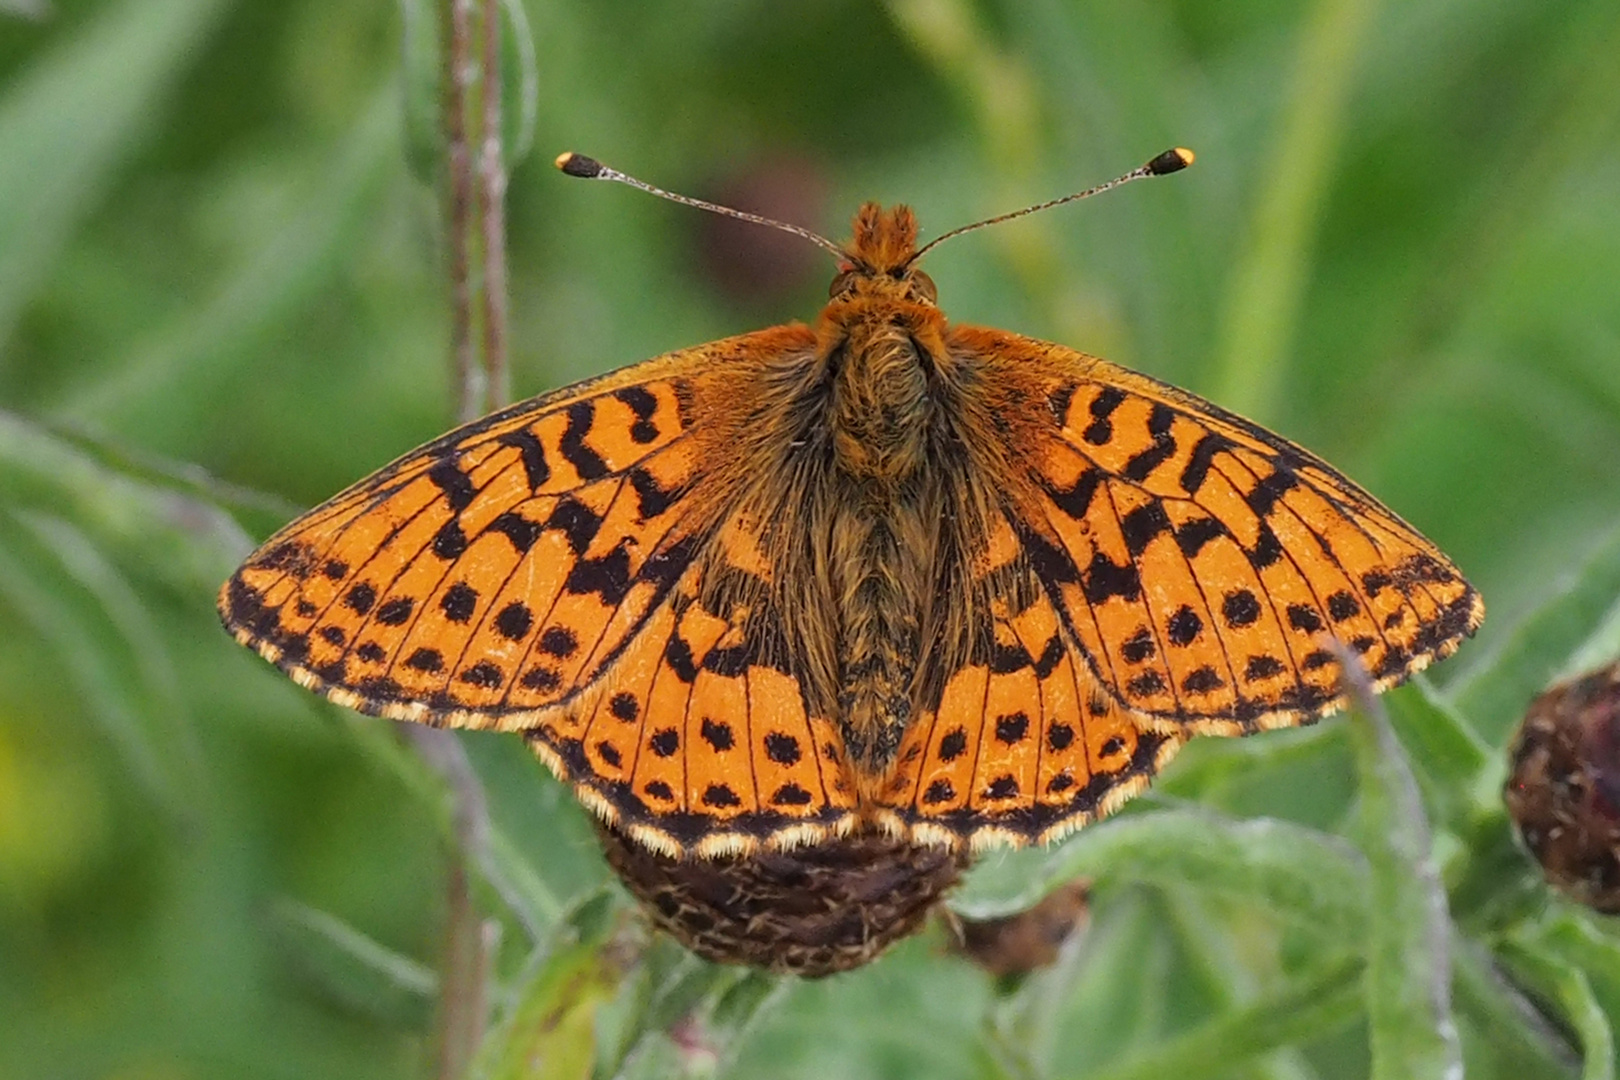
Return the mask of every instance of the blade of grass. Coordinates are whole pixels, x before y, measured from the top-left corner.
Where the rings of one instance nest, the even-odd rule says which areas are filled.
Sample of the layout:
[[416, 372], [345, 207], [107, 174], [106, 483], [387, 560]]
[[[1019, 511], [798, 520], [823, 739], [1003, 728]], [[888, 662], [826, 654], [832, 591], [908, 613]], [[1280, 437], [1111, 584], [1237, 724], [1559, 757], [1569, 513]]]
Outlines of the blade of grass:
[[1223, 330], [1218, 348], [1216, 399], [1237, 411], [1263, 419], [1274, 415], [1308, 282], [1319, 216], [1327, 196], [1361, 48], [1380, 5], [1374, 0], [1318, 0], [1308, 12], [1291, 85], [1281, 99], [1288, 102], [1273, 147], [1261, 160], [1261, 188], [1248, 248], [1231, 273]]
[[271, 907], [272, 926], [292, 962], [331, 997], [354, 1011], [412, 1030], [425, 1030], [437, 995], [438, 979], [431, 969], [384, 946], [336, 916], [291, 899], [281, 899]]
[[11, 513], [0, 513], [0, 599], [49, 644], [82, 696], [86, 713], [117, 749], [127, 769], [153, 801], [178, 822], [187, 822], [199, 791], [176, 774], [175, 766], [185, 755], [168, 753], [166, 725], [155, 718], [151, 698], [121, 636], [109, 625], [99, 603], [63, 571], [52, 553]]

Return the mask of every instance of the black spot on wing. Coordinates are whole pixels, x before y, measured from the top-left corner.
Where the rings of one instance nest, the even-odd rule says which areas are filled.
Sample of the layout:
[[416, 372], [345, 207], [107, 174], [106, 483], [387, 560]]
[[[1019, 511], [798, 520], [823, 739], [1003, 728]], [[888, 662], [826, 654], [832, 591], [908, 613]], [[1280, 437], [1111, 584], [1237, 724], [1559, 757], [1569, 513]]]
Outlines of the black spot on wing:
[[996, 642], [990, 658], [990, 670], [996, 674], [1007, 674], [1019, 671], [1032, 665], [1033, 661], [1027, 650], [1018, 642], [1006, 643]]
[[742, 805], [741, 800], [729, 785], [721, 783], [712, 783], [707, 786], [701, 800], [704, 805], [716, 808], [732, 808]]
[[1105, 386], [1088, 407], [1093, 420], [1082, 433], [1082, 439], [1093, 445], [1104, 445], [1113, 438], [1113, 429], [1110, 416], [1126, 398], [1125, 392], [1117, 387]]
[[1183, 605], [1170, 616], [1166, 624], [1167, 637], [1172, 645], [1180, 647], [1188, 646], [1197, 639], [1203, 627], [1202, 618], [1189, 606]]
[[767, 757], [772, 761], [785, 766], [792, 766], [801, 759], [802, 753], [798, 740], [789, 734], [778, 732], [767, 733], [764, 741]]
[[384, 625], [393, 626], [401, 625], [408, 621], [414, 608], [414, 601], [408, 597], [396, 597], [387, 601], [379, 608], [375, 617], [376, 621]]
[[1144, 626], [1140, 628], [1121, 645], [1121, 654], [1129, 664], [1139, 664], [1153, 657], [1157, 652], [1156, 642], [1149, 628]]
[[1229, 627], [1240, 628], [1252, 625], [1260, 617], [1261, 607], [1254, 593], [1247, 589], [1238, 589], [1227, 592], [1222, 603], [1222, 616]]
[[629, 480], [638, 497], [638, 510], [643, 520], [656, 517], [667, 511], [680, 495], [680, 487], [663, 488], [658, 485], [657, 481], [647, 469], [637, 467], [629, 473]]
[[1196, 495], [1206, 479], [1215, 455], [1232, 448], [1234, 444], [1227, 438], [1212, 431], [1206, 433], [1195, 446], [1187, 464], [1184, 468], [1179, 479], [1180, 487], [1190, 495]]
[[377, 596], [375, 588], [372, 584], [362, 582], [355, 585], [349, 590], [344, 599], [345, 605], [358, 614], [363, 616], [369, 613], [375, 603]]
[[709, 718], [704, 718], [701, 723], [700, 733], [706, 742], [716, 751], [728, 751], [736, 744], [732, 728], [728, 723], [715, 721]]
[[1117, 565], [1110, 560], [1100, 551], [1096, 551], [1081, 583], [1088, 602], [1096, 605], [1116, 596], [1131, 601], [1139, 599], [1141, 592], [1140, 576], [1134, 564]]
[[1256, 570], [1262, 570], [1276, 563], [1282, 556], [1283, 550], [1280, 542], [1271, 528], [1265, 521], [1261, 520], [1258, 527], [1256, 540], [1254, 546], [1244, 552], [1246, 558]]
[[567, 407], [567, 425], [559, 443], [559, 450], [583, 481], [595, 480], [607, 475], [609, 470], [603, 459], [592, 449], [584, 441], [594, 423], [595, 406], [591, 401], [578, 401]]
[[1078, 521], [1086, 516], [1093, 497], [1106, 476], [1100, 469], [1093, 467], [1082, 472], [1072, 485], [1066, 489], [1054, 486], [1043, 480], [1041, 485], [1055, 505], [1067, 515]]
[[515, 511], [506, 511], [496, 518], [486, 527], [485, 532], [492, 532], [505, 536], [517, 553], [521, 555], [527, 552], [538, 539], [543, 529], [540, 524], [530, 520]]
[[544, 448], [538, 438], [527, 428], [521, 428], [501, 434], [496, 441], [500, 444], [518, 449], [531, 492], [539, 490], [550, 478], [550, 469], [546, 459]]
[[1282, 495], [1299, 483], [1298, 478], [1294, 473], [1278, 466], [1271, 474], [1261, 479], [1244, 499], [1257, 516], [1263, 519], [1269, 516]]
[[1153, 439], [1152, 445], [1130, 458], [1122, 470], [1122, 476], [1134, 482], [1142, 482], [1161, 464], [1174, 454], [1177, 444], [1170, 432], [1175, 413], [1162, 403], [1155, 403], [1151, 408], [1148, 425], [1149, 432]]
[[468, 541], [457, 519], [452, 519], [444, 524], [436, 533], [432, 542], [431, 549], [438, 558], [448, 561], [458, 558], [465, 552], [468, 546]]
[[1183, 554], [1189, 558], [1196, 556], [1207, 543], [1219, 537], [1229, 534], [1225, 526], [1217, 519], [1213, 517], [1192, 518], [1175, 531], [1177, 543]]
[[546, 529], [556, 529], [564, 534], [572, 552], [577, 556], [582, 556], [589, 547], [601, 525], [603, 519], [583, 503], [571, 497], [564, 497], [554, 507], [545, 524]]
[[574, 595], [595, 592], [608, 607], [617, 607], [623, 600], [631, 584], [630, 560], [628, 552], [622, 543], [599, 558], [580, 558], [571, 569], [564, 583], [565, 590]]
[[440, 606], [445, 615], [452, 623], [465, 624], [470, 620], [475, 610], [479, 597], [478, 592], [465, 582], [456, 582], [447, 589], [440, 601]]
[[614, 392], [614, 396], [632, 410], [636, 417], [629, 430], [630, 438], [637, 444], [643, 445], [656, 441], [659, 432], [653, 418], [657, 410], [657, 399], [650, 391], [640, 386], [628, 386]]
[[1323, 623], [1320, 614], [1311, 606], [1303, 604], [1292, 604], [1287, 607], [1286, 612], [1288, 623], [1296, 630], [1307, 633], [1316, 633], [1322, 629]]
[[542, 652], [551, 656], [564, 659], [574, 655], [578, 648], [578, 639], [571, 629], [561, 626], [551, 626], [544, 631], [536, 644]]
[[452, 510], [459, 512], [471, 504], [475, 494], [475, 489], [469, 476], [458, 468], [453, 459], [445, 458], [434, 463], [428, 470], [426, 475], [441, 491]]
[[1044, 680], [1054, 671], [1066, 653], [1064, 646], [1058, 634], [1054, 633], [1047, 641], [1040, 656], [1034, 660], [1034, 670], [1038, 679]]
[[810, 804], [813, 798], [809, 791], [794, 783], [789, 782], [782, 785], [771, 797], [769, 801], [774, 805], [787, 806], [802, 806]]
[[995, 733], [997, 740], [1005, 744], [1012, 745], [1022, 741], [1027, 734], [1029, 727], [1029, 719], [1026, 713], [1018, 712], [997, 718], [995, 729]]
[[1158, 536], [1171, 530], [1172, 526], [1161, 503], [1154, 501], [1139, 506], [1125, 514], [1121, 520], [1121, 527], [1128, 551], [1133, 558], [1141, 555], [1151, 541]]

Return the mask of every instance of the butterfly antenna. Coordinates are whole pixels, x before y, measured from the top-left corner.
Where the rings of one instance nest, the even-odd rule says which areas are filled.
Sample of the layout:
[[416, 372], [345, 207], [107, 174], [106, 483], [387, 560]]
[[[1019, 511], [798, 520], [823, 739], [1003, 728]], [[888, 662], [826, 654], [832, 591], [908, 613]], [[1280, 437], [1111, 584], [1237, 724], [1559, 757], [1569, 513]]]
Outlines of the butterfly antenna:
[[1193, 163], [1195, 156], [1191, 150], [1177, 147], [1163, 152], [1145, 164], [1125, 174], [1107, 182], [1079, 192], [983, 220], [951, 230], [929, 242], [916, 252], [911, 261], [915, 262], [931, 249], [948, 240], [968, 232], [1014, 219], [1102, 193], [1132, 181], [1148, 177], [1165, 175], [1180, 171]]
[[556, 167], [569, 176], [618, 182], [674, 202], [776, 229], [807, 239], [833, 254], [838, 259], [847, 258], [846, 252], [837, 244], [807, 229], [777, 220], [666, 191], [607, 166], [589, 157], [572, 152], [565, 152], [555, 159]]

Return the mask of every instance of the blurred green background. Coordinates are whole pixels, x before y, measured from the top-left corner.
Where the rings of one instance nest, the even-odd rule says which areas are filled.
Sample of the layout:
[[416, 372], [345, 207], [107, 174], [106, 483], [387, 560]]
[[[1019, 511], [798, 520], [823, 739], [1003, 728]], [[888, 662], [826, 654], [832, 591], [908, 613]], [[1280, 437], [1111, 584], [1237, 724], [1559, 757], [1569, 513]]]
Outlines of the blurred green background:
[[[1440, 697], [1524, 642], [1514, 634], [1612, 534], [1620, 513], [1620, 14], [1613, 0], [1197, 0], [1127, 4], [1038, 0], [525, 2], [534, 85], [508, 89], [514, 146], [509, 239], [515, 392], [524, 396], [674, 348], [815, 313], [831, 273], [824, 257], [619, 188], [566, 180], [549, 159], [574, 148], [666, 187], [794, 219], [840, 239], [859, 201], [910, 202], [929, 233], [1104, 180], [1178, 143], [1199, 153], [1193, 170], [953, 243], [929, 259], [947, 314], [1075, 345], [1213, 397], [1311, 447], [1358, 479], [1452, 554], [1488, 599], [1485, 632], [1433, 675]], [[427, 79], [412, 50], [433, 14], [416, 0], [4, 0], [0, 21], [0, 1077], [159, 1079], [428, 1076], [432, 983], [444, 922], [445, 814], [441, 789], [388, 730], [317, 702], [230, 641], [213, 616], [213, 592], [257, 536], [447, 426], [454, 414]], [[857, 975], [781, 988], [717, 1067], [734, 1076], [940, 1077], [1022, 1075], [1084, 1076], [1285, 982], [1304, 948], [1262, 910], [1104, 876], [1090, 940], [1058, 975], [1012, 999], [926, 936]], [[1341, 832], [1355, 797], [1350, 750], [1334, 733], [1193, 750], [1145, 805], [1199, 804]], [[542, 931], [606, 876], [583, 816], [512, 739], [463, 738], [489, 790], [502, 853]], [[1232, 1064], [1239, 1076], [1329, 1080], [1367, 1074], [1366, 1027], [1355, 1019], [1324, 1025], [1300, 1051]], [[1577, 619], [1531, 680], [1557, 669], [1577, 639], [1613, 640], [1610, 591], [1576, 588]], [[498, 974], [519, 986], [529, 944], [519, 923], [485, 884], [477, 896], [505, 927]], [[1472, 1076], [1510, 1075], [1513, 1056], [1484, 1036], [1488, 1013], [1462, 1019]], [[1486, 747], [1502, 746], [1523, 698], [1467, 715]], [[678, 1038], [640, 1058], [699, 1073], [711, 1062]], [[1011, 896], [1028, 861], [992, 858], [983, 872]]]

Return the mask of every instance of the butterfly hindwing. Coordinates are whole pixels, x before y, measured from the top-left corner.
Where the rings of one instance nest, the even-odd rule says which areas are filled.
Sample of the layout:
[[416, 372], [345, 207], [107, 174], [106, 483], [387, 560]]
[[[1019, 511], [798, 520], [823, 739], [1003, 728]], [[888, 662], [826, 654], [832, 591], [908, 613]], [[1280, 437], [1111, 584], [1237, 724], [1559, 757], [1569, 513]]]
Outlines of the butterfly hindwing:
[[1111, 696], [1102, 690], [1065, 630], [1049, 597], [1038, 591], [1008, 590], [994, 600], [994, 635], [984, 656], [950, 675], [936, 711], [923, 716], [908, 732], [882, 800], [896, 821], [925, 842], [965, 843], [975, 849], [1050, 842], [1091, 821], [1105, 817], [1147, 786], [1152, 776], [1172, 758], [1185, 739], [1179, 734], [1141, 730]]
[[720, 537], [739, 534], [724, 505], [714, 504], [713, 454], [693, 421], [738, 356], [768, 361], [808, 348], [801, 328], [781, 328], [676, 353], [516, 405], [463, 427], [405, 456], [290, 524], [265, 543], [224, 586], [218, 605], [228, 629], [302, 683], [345, 705], [380, 715], [446, 725], [523, 731], [542, 758], [604, 818], [621, 822], [648, 845], [669, 852], [742, 850], [754, 842], [797, 843], [823, 828], [842, 828], [850, 799], [836, 730], [808, 717], [797, 677], [781, 652], [757, 644], [781, 639], [769, 610], [709, 612], [700, 593], [705, 573], [727, 573]]
[[1103, 686], [1129, 710], [1197, 733], [1230, 734], [1309, 721], [1342, 704], [1337, 663], [1324, 645], [1329, 634], [1359, 654], [1380, 690], [1450, 653], [1484, 616], [1478, 595], [1440, 551], [1373, 497], [1301, 447], [1183, 391], [1077, 352], [999, 331], [958, 327], [952, 341], [1038, 389], [1037, 421], [1018, 430], [1030, 446], [1032, 493], [1015, 511], [1015, 524], [1036, 573]]

